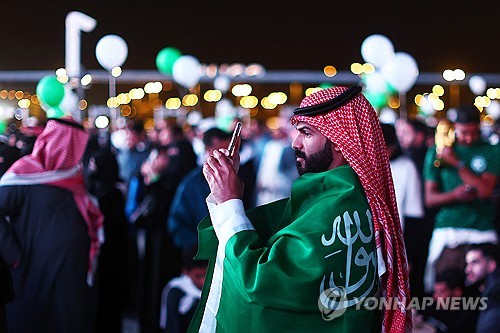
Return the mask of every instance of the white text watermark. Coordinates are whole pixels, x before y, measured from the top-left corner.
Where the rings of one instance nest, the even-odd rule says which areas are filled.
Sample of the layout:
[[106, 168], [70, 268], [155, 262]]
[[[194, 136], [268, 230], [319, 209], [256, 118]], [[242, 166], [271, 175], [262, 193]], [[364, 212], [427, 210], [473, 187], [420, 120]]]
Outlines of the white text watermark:
[[325, 289], [321, 294], [318, 300], [318, 306], [324, 320], [329, 321], [343, 315], [348, 308], [353, 308], [357, 310], [398, 310], [409, 311], [413, 310], [420, 311], [425, 311], [426, 309], [447, 310], [468, 310], [472, 311], [483, 310], [487, 308], [488, 297], [440, 297], [436, 298], [430, 297], [413, 297], [406, 303], [406, 299], [401, 300], [396, 297], [392, 297], [388, 298], [384, 297], [354, 297], [348, 300], [345, 292], [345, 288], [341, 287]]

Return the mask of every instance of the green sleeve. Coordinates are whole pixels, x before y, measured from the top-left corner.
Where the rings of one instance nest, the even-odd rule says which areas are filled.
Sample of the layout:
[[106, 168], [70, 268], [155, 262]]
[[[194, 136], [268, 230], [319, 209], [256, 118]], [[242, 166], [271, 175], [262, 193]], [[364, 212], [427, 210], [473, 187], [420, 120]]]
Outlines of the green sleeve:
[[439, 181], [439, 168], [434, 167], [434, 162], [436, 159], [436, 151], [435, 146], [434, 146], [427, 150], [427, 151], [424, 162], [423, 171], [423, 177], [424, 181], [428, 181], [437, 182]]

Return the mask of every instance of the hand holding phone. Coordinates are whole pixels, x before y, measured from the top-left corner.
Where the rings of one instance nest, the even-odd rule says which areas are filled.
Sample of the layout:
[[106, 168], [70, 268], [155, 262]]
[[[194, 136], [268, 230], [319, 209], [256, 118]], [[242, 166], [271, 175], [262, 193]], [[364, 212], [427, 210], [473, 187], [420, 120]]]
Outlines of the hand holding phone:
[[242, 127], [242, 123], [238, 122], [235, 128], [229, 145], [227, 151], [224, 149], [214, 150], [213, 154], [209, 156], [203, 166], [203, 173], [208, 183], [213, 199], [219, 204], [231, 199], [241, 199], [243, 195], [244, 184], [238, 175], [239, 165], [240, 160], [238, 154], [235, 154], [235, 150], [239, 147], [238, 140]]

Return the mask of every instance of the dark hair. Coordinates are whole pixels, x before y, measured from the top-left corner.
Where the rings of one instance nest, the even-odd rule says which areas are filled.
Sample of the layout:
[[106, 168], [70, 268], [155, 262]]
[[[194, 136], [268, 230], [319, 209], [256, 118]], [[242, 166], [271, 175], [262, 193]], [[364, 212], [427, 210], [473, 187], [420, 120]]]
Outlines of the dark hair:
[[499, 258], [499, 247], [497, 244], [489, 243], [479, 243], [475, 244], [471, 244], [467, 246], [466, 251], [467, 252], [474, 250], [479, 251], [480, 251], [484, 257], [493, 260], [497, 263], [500, 263]]
[[195, 267], [206, 267], [208, 263], [206, 260], [198, 260], [193, 258], [197, 255], [198, 248], [196, 245], [183, 249], [182, 252], [181, 257], [182, 267], [188, 270], [189, 270]]
[[449, 289], [462, 288], [462, 290], [465, 286], [465, 273], [461, 270], [457, 268], [450, 268], [436, 274], [435, 282], [445, 282]]
[[203, 144], [207, 147], [212, 145], [215, 139], [223, 140], [227, 140], [231, 138], [231, 133], [229, 133], [218, 128], [213, 128], [209, 129], [203, 133], [203, 139], [202, 137]]
[[127, 129], [136, 133], [141, 134], [144, 132], [144, 125], [142, 121], [143, 120], [129, 120], [127, 123], [126, 127]]
[[410, 119], [412, 120], [408, 120], [407, 122], [412, 128], [415, 132], [420, 132], [426, 134], [429, 132], [429, 129], [427, 125], [423, 122], [419, 120], [415, 119]]
[[459, 107], [457, 111], [457, 117], [455, 121], [455, 123], [459, 123], [463, 124], [468, 123], [472, 123], [479, 124], [480, 122], [480, 116], [479, 111], [475, 106], [471, 105], [464, 105], [460, 107]]
[[182, 127], [176, 124], [171, 124], [170, 127], [172, 135], [175, 138], [179, 138], [184, 136], [184, 132]]
[[402, 152], [397, 136], [395, 128], [393, 125], [385, 123], [380, 123], [385, 143], [388, 148], [390, 147], [394, 149], [390, 157], [391, 160], [394, 159], [402, 154]]
[[119, 168], [115, 153], [114, 155], [109, 149], [99, 149], [91, 154], [91, 156], [94, 160], [97, 169], [95, 173], [96, 178], [100, 180], [108, 183], [113, 184], [121, 180], [119, 177]]

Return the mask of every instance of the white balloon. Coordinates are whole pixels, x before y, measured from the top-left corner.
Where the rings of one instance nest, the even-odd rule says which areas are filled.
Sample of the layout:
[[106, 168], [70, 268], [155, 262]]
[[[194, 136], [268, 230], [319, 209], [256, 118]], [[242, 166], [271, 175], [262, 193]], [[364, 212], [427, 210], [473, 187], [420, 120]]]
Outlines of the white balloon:
[[96, 50], [95, 51], [97, 60], [102, 67], [109, 71], [113, 68], [118, 66], [122, 66], [127, 58], [128, 54], [128, 48], [126, 43], [124, 39], [119, 36], [115, 35], [106, 35], [99, 40], [96, 46]]
[[426, 98], [425, 102], [423, 104], [420, 108], [423, 113], [425, 117], [430, 117], [435, 115], [436, 111], [433, 106], [431, 102]]
[[403, 52], [397, 52], [392, 59], [388, 62], [382, 67], [381, 72], [385, 79], [396, 89], [401, 93], [406, 93], [415, 83], [418, 77], [419, 73], [418, 67], [416, 62], [414, 58], [407, 53]]
[[389, 107], [385, 107], [380, 111], [379, 118], [380, 122], [388, 124], [395, 124], [395, 123], [397, 120], [397, 115], [395, 111]]
[[363, 42], [361, 46], [361, 54], [364, 60], [372, 64], [376, 67], [381, 67], [395, 56], [393, 43], [386, 36], [379, 34], [375, 34], [367, 37]]
[[479, 95], [483, 94], [486, 90], [487, 84], [484, 78], [478, 75], [475, 75], [469, 78], [468, 84], [470, 89], [474, 94]]
[[386, 92], [387, 88], [387, 83], [385, 79], [381, 73], [376, 71], [376, 72], [369, 74], [367, 74], [365, 82], [366, 86], [366, 90], [369, 91], [376, 93], [382, 93]]
[[199, 81], [201, 77], [202, 71], [202, 66], [198, 59], [193, 56], [189, 55], [183, 55], [177, 59], [174, 63], [172, 70], [172, 75], [174, 80], [179, 84], [189, 89], [194, 87]]
[[497, 100], [493, 100], [490, 105], [486, 109], [486, 113], [491, 116], [494, 120], [498, 120], [500, 117], [500, 102]]
[[231, 84], [231, 80], [226, 76], [225, 75], [221, 76], [217, 76], [214, 80], [214, 88], [219, 90], [225, 93], [227, 92]]

